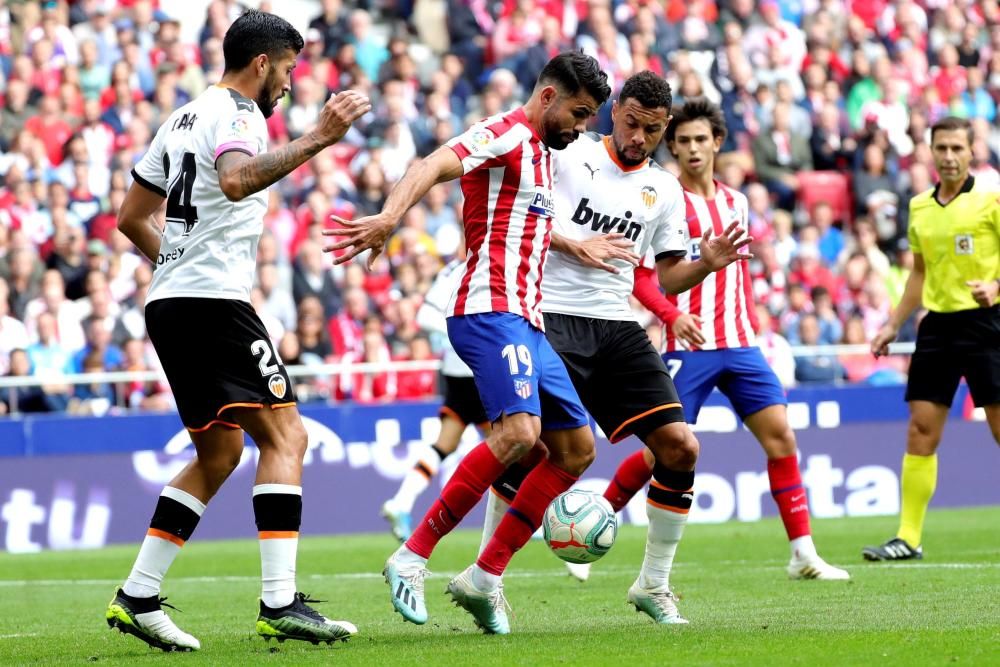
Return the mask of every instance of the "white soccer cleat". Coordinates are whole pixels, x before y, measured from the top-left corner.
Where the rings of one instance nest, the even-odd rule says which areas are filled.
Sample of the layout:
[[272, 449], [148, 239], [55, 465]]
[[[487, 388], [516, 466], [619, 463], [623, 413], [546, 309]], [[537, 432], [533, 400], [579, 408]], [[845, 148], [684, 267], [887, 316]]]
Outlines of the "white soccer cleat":
[[399, 562], [398, 550], [386, 561], [383, 573], [386, 582], [390, 588], [390, 596], [393, 607], [399, 613], [408, 621], [420, 625], [426, 623], [428, 616], [424, 600], [424, 579], [429, 573], [424, 564], [404, 563]]
[[627, 596], [627, 602], [635, 607], [636, 611], [645, 613], [649, 616], [658, 624], [676, 625], [687, 624], [690, 622], [681, 616], [676, 605], [677, 599], [669, 589], [661, 591], [653, 591], [639, 587], [638, 581], [630, 587]]
[[587, 563], [577, 564], [575, 563], [565, 562], [566, 568], [571, 576], [581, 582], [586, 582], [589, 578], [591, 564]]
[[453, 603], [469, 612], [473, 617], [475, 624], [487, 634], [494, 634], [503, 635], [510, 634], [510, 627], [507, 612], [509, 606], [504, 595], [502, 582], [493, 591], [485, 591], [477, 588], [472, 579], [472, 570], [474, 566], [470, 566], [450, 581], [445, 592], [452, 597]]
[[826, 562], [817, 554], [804, 557], [793, 557], [786, 568], [789, 578], [795, 580], [805, 579], [826, 580], [850, 580], [850, 574], [845, 570], [831, 565]]

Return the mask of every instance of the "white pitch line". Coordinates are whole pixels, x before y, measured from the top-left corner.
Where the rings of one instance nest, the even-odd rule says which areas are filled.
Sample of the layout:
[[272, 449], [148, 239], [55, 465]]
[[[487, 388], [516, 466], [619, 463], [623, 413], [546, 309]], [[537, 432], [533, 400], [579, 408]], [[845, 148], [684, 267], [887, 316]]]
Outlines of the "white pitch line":
[[16, 633], [14, 634], [0, 634], [0, 640], [6, 639], [10, 639], [25, 638], [34, 637], [38, 636], [38, 633]]
[[[121, 585], [121, 579], [9, 579], [0, 581], [0, 588], [7, 588], [33, 586], [66, 586], [70, 585], [105, 586]], [[856, 566], [855, 571], [863, 569], [873, 570], [880, 569], [991, 569], [1000, 568], [1000, 563], [875, 563]], [[231, 575], [233, 576], [203, 576], [170, 578], [170, 583], [197, 584], [236, 583], [259, 582], [259, 577], [253, 576]], [[305, 575], [302, 579], [309, 580], [382, 580], [384, 575], [374, 572], [355, 572]], [[514, 571], [506, 575], [507, 578], [537, 578], [558, 577], [566, 574], [565, 570], [557, 569]], [[597, 566], [591, 571], [591, 576], [613, 576], [636, 573], [638, 567], [605, 567]], [[771, 571], [781, 565], [746, 565], [740, 562], [740, 568], [759, 571]], [[439, 572], [429, 574], [430, 579], [449, 579], [456, 576], [458, 572]], [[701, 567], [697, 564], [687, 563], [675, 565], [675, 568], [690, 569]]]

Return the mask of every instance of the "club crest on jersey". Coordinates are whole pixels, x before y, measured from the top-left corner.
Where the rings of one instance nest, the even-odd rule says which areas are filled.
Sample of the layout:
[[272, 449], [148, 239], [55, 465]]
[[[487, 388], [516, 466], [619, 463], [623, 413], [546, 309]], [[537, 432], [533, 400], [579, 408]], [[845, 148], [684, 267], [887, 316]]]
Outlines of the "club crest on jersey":
[[974, 254], [974, 244], [972, 235], [966, 234], [955, 235], [955, 255], [970, 255]]
[[536, 215], [553, 217], [554, 211], [554, 205], [551, 191], [545, 189], [537, 188], [531, 203], [528, 208], [529, 212]]
[[646, 208], [652, 208], [655, 204], [657, 200], [657, 191], [651, 186], [644, 186], [641, 191], [642, 200]]
[[279, 399], [285, 396], [287, 389], [287, 384], [284, 377], [279, 374], [271, 377], [268, 382], [268, 387], [272, 394]]
[[523, 399], [528, 399], [532, 394], [532, 389], [530, 381], [525, 379], [514, 379], [514, 389], [516, 394]]

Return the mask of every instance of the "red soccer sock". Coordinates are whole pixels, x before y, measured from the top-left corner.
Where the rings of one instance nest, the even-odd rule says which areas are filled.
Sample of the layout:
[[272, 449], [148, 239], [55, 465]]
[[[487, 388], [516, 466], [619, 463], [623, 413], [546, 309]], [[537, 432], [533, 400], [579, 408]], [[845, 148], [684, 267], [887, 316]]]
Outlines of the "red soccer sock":
[[645, 487], [652, 477], [652, 470], [644, 459], [644, 450], [640, 449], [624, 459], [618, 468], [604, 495], [616, 512], [620, 511], [634, 496], [637, 492]]
[[789, 541], [811, 534], [806, 490], [802, 483], [797, 457], [794, 455], [786, 457], [768, 460], [767, 468], [772, 496], [777, 504]]
[[487, 572], [496, 575], [502, 575], [513, 555], [526, 543], [541, 524], [544, 513], [548, 506], [555, 497], [569, 489], [578, 478], [571, 475], [546, 460], [540, 463], [525, 479], [514, 500], [487, 546], [483, 551], [477, 562], [478, 566]]
[[417, 526], [406, 544], [407, 549], [427, 559], [440, 539], [450, 532], [477, 503], [493, 481], [504, 471], [505, 467], [496, 457], [484, 441], [467, 454], [421, 522]]

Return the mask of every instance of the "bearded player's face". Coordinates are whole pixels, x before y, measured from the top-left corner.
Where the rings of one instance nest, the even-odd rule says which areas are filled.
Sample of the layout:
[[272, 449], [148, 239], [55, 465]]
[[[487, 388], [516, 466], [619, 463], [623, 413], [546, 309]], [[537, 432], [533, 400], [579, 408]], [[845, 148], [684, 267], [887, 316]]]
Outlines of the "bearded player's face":
[[540, 132], [543, 141], [550, 149], [563, 150], [586, 130], [587, 121], [597, 112], [598, 104], [591, 95], [582, 89], [573, 95], [566, 95], [553, 86], [543, 89], [542, 98], [543, 109]]

